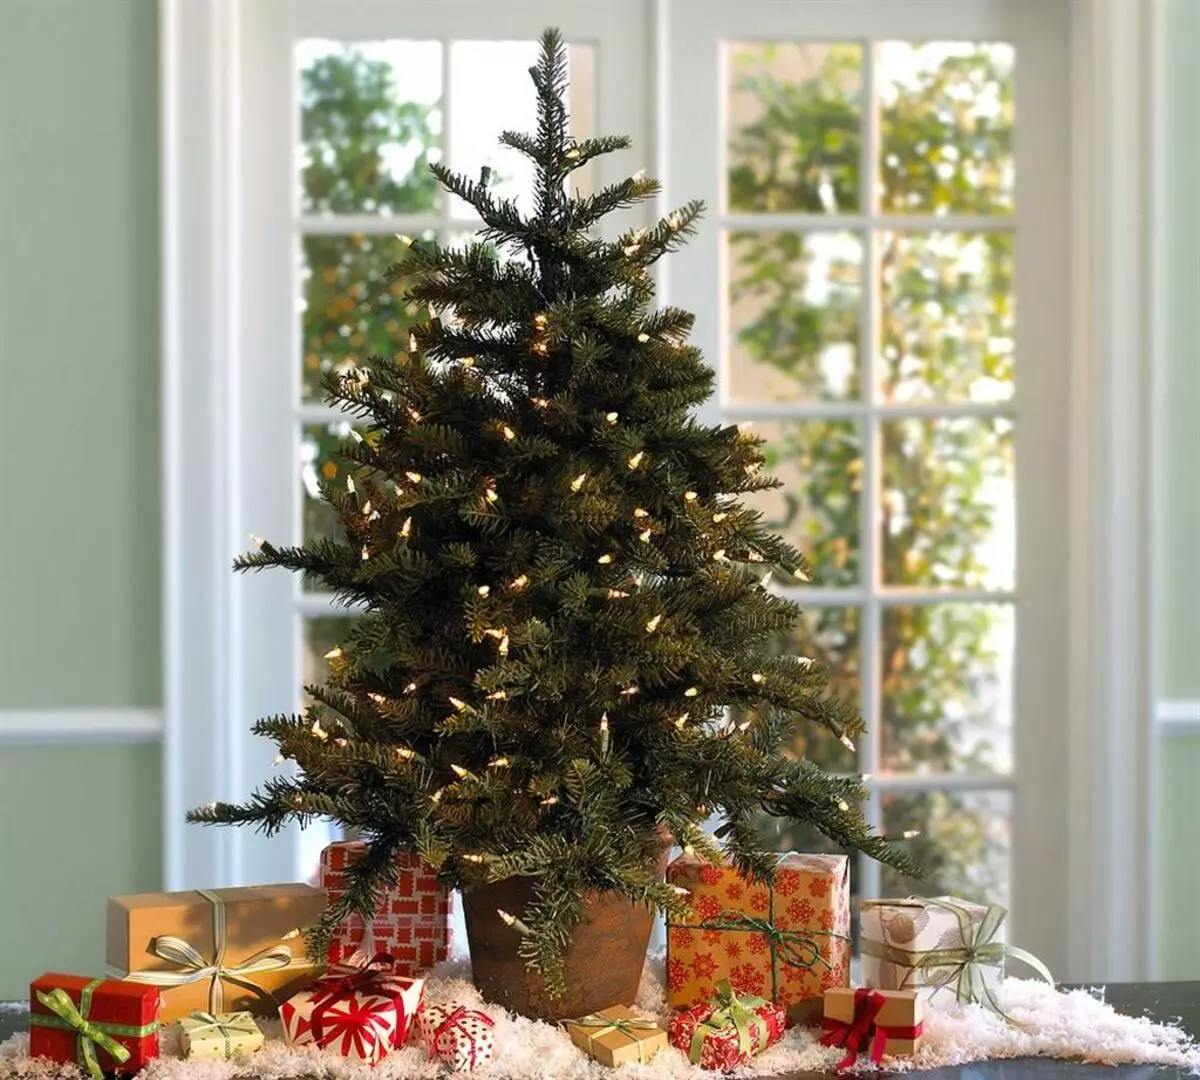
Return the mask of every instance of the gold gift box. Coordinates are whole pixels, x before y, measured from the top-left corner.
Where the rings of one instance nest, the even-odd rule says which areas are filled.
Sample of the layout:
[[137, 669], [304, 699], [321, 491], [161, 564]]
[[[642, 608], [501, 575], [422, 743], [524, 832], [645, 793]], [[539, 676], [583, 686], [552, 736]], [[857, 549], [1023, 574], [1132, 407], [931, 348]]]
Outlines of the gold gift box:
[[228, 1060], [240, 1054], [250, 1053], [262, 1047], [265, 1038], [249, 1012], [216, 1014], [196, 1012], [177, 1021], [180, 1050], [184, 1058], [204, 1060]]
[[[910, 1057], [921, 1046], [925, 1003], [923, 995], [915, 991], [888, 990], [879, 991], [887, 1000], [876, 1016], [874, 1027], [883, 1029], [887, 1037], [884, 1054]], [[856, 988], [829, 988], [824, 993], [824, 1020], [850, 1024], [854, 1020], [856, 1005]]]
[[109, 977], [160, 986], [162, 993], [162, 1021], [176, 1020], [195, 1011], [214, 1013], [250, 1011], [260, 1015], [275, 1015], [279, 1003], [313, 980], [324, 967], [309, 960], [301, 930], [317, 921], [327, 904], [322, 890], [307, 885], [290, 883], [277, 885], [113, 896], [108, 903], [107, 956]]
[[582, 1049], [595, 1061], [610, 1068], [630, 1063], [646, 1063], [668, 1045], [667, 1033], [651, 1018], [647, 1018], [624, 1006], [614, 1006], [578, 1019], [563, 1022], [573, 1042]]

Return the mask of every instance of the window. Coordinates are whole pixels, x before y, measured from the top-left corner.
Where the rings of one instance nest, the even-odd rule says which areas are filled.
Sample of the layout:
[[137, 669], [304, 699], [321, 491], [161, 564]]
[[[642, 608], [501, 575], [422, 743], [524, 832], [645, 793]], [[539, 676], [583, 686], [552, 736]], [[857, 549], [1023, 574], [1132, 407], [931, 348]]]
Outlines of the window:
[[[1065, 266], [1064, 234], [1038, 236], [1034, 222], [1057, 211], [1054, 186], [1037, 182], [1055, 159], [1040, 155], [1053, 121], [1038, 113], [1058, 82], [1024, 47], [1034, 27], [1017, 4], [1014, 19], [983, 5], [929, 5], [898, 20], [881, 5], [704, 5], [680, 10], [671, 25], [671, 111], [698, 119], [669, 140], [671, 198], [701, 195], [711, 210], [701, 235], [670, 269], [670, 300], [697, 312], [697, 338], [719, 373], [712, 419], [749, 425], [768, 440], [768, 466], [785, 486], [755, 498], [759, 510], [809, 556], [819, 580], [792, 591], [806, 617], [779, 649], [828, 664], [837, 693], [859, 703], [869, 731], [853, 752], [825, 733], [803, 733], [796, 748], [832, 770], [867, 773], [874, 796], [864, 808], [874, 826], [910, 844], [930, 874], [915, 882], [860, 856], [854, 878], [859, 896], [958, 893], [1014, 907], [1023, 929], [1044, 916], [1018, 887], [1055, 874], [1019, 831], [1023, 813], [1064, 813], [1036, 789], [1061, 698], [1035, 657], [1054, 648], [1052, 606], [1065, 607], [1065, 581], [1045, 578], [1060, 556], [1030, 550], [1031, 543], [1054, 546], [1052, 518], [1029, 519], [1064, 474], [1037, 453], [1055, 424], [1066, 425], [1065, 350], [1050, 329], [1058, 297], [1035, 284], [1051, 265]], [[785, 847], [810, 849], [824, 838], [769, 823], [763, 827]], [[1038, 700], [1037, 715], [1018, 708]]]

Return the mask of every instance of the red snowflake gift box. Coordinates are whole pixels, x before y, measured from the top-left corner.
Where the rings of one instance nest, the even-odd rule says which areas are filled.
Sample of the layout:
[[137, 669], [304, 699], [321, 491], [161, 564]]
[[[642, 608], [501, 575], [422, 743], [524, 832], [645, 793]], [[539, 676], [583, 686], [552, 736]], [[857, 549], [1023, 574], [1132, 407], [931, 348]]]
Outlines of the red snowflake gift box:
[[[349, 915], [338, 928], [331, 940], [328, 955], [329, 964], [344, 964], [360, 956], [370, 956], [379, 951], [385, 951], [395, 958], [397, 973], [412, 976], [420, 974], [449, 957], [451, 900], [449, 891], [438, 883], [436, 873], [415, 856], [399, 855], [395, 861], [396, 883], [386, 889], [378, 901], [374, 917], [368, 922], [356, 914]], [[321, 854], [319, 883], [332, 905], [346, 892], [346, 872], [366, 851], [366, 843], [359, 841], [339, 841], [327, 846]]]
[[367, 965], [330, 974], [317, 980], [308, 988], [294, 995], [279, 1008], [286, 1041], [296, 1047], [311, 1045], [334, 1050], [344, 1057], [358, 1058], [373, 1065], [395, 1048], [402, 1047], [407, 1040], [420, 1007], [424, 988], [423, 980], [394, 975], [388, 968], [390, 957], [378, 956]]
[[672, 1015], [668, 1027], [668, 1039], [671, 1045], [685, 1053], [691, 1062], [706, 1070], [729, 1071], [745, 1063], [781, 1039], [786, 1029], [786, 1014], [782, 1007], [757, 996], [738, 996], [727, 980], [720, 980], [710, 1001]]
[[67, 974], [47, 973], [33, 982], [30, 989], [30, 1056], [46, 1058], [58, 1062], [76, 1062], [97, 1080], [106, 1072], [134, 1074], [141, 1071], [159, 1052], [158, 1033], [161, 992], [155, 987], [114, 980], [96, 979]]
[[454, 1003], [423, 1007], [418, 1018], [421, 1042], [429, 1047], [430, 1057], [438, 1059], [454, 1071], [470, 1071], [491, 1060], [494, 1050], [493, 1020], [486, 1014]]
[[671, 1008], [687, 1008], [709, 1000], [720, 980], [728, 979], [736, 993], [762, 996], [786, 1008], [789, 1022], [819, 1023], [825, 989], [848, 985], [851, 946], [849, 862], [847, 856], [792, 853], [780, 856], [773, 887], [748, 880], [733, 867], [707, 863], [695, 854], [683, 854], [669, 865], [667, 881], [689, 892], [691, 914], [685, 922], [668, 924], [667, 955], [667, 1002]]

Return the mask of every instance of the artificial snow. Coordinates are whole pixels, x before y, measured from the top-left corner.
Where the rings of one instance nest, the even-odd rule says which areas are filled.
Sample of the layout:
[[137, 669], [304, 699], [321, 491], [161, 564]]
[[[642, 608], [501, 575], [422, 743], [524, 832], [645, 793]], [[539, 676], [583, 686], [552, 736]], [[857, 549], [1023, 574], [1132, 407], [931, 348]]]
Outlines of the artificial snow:
[[[884, 1067], [895, 1072], [995, 1059], [1026, 1057], [1066, 1058], [1107, 1065], [1140, 1063], [1200, 1069], [1200, 1047], [1178, 1026], [1118, 1014], [1103, 1001], [1103, 989], [1062, 992], [1040, 982], [1008, 978], [1001, 987], [1000, 1002], [1013, 1024], [979, 1006], [934, 1000], [926, 1013], [924, 1043], [915, 1058], [884, 1058]], [[392, 1053], [375, 1067], [309, 1047], [293, 1050], [283, 1043], [279, 1022], [259, 1020], [268, 1041], [262, 1050], [234, 1062], [184, 1061], [178, 1058], [173, 1024], [160, 1035], [163, 1055], [140, 1074], [141, 1080], [229, 1080], [250, 1075], [266, 1080], [294, 1080], [299, 1076], [328, 1080], [406, 1080], [439, 1076], [439, 1067], [424, 1048], [412, 1046]], [[482, 1080], [597, 1080], [613, 1071], [589, 1060], [560, 1028], [514, 1015], [483, 1002], [470, 980], [469, 963], [459, 960], [440, 965], [427, 979], [426, 1000], [430, 1003], [454, 1002], [486, 1011], [495, 1020], [495, 1058], [474, 1072]], [[769, 1076], [802, 1071], [831, 1072], [843, 1053], [817, 1044], [813, 1032], [793, 1028], [784, 1040], [735, 1073], [736, 1077]], [[28, 1035], [20, 1034], [0, 1045], [0, 1080], [79, 1080], [79, 1068], [28, 1057]], [[648, 1064], [623, 1066], [625, 1080], [682, 1080], [715, 1075], [692, 1066], [681, 1053], [669, 1048]], [[636, 1005], [665, 1019], [661, 956], [648, 962]], [[864, 1054], [855, 1071], [870, 1072], [872, 1067]]]

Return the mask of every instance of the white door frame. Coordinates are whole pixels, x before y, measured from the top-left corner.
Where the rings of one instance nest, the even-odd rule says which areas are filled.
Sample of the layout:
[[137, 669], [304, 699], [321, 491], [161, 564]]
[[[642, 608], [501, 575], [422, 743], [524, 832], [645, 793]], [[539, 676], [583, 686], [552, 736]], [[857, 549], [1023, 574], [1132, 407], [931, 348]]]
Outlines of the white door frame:
[[[1062, 976], [1081, 979], [1147, 977], [1151, 972], [1151, 770], [1150, 415], [1153, 367], [1149, 324], [1152, 116], [1154, 5], [1123, 0], [1081, 0], [1071, 4], [1072, 137], [1069, 152], [1072, 197], [1071, 350], [1071, 628], [1069, 735], [1068, 967]], [[246, 308], [258, 293], [243, 292], [245, 265], [240, 232], [249, 162], [242, 157], [248, 46], [288, 4], [262, 5], [244, 0], [160, 0], [162, 34], [164, 633], [164, 850], [167, 888], [295, 876], [299, 847], [295, 837], [261, 842], [239, 830], [186, 827], [182, 812], [209, 799], [237, 799], [265, 775], [238, 679], [240, 585], [228, 570], [231, 556], [241, 548], [239, 390]], [[380, 0], [346, 0], [342, 6], [365, 24], [396, 10]], [[549, 20], [567, 11], [596, 14], [599, 0], [553, 10], [522, 0], [515, 7]], [[664, 72], [635, 50], [629, 58], [660, 91], [649, 104], [662, 105]], [[646, 0], [646, 26], [664, 26], [664, 4]], [[644, 160], [662, 160], [662, 151], [646, 144]]]

